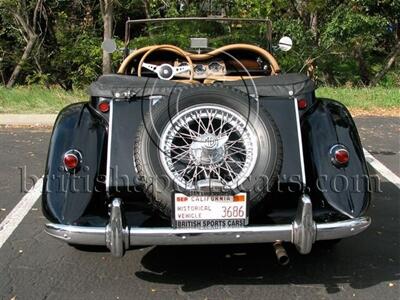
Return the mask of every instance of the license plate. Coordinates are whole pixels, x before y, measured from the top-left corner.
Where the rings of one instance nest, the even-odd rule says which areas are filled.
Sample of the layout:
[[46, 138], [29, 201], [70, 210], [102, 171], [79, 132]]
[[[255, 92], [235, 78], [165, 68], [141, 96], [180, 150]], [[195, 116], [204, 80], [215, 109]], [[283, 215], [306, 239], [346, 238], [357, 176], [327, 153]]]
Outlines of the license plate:
[[247, 193], [241, 193], [234, 195], [192, 195], [188, 196], [181, 193], [175, 193], [173, 198], [174, 204], [174, 214], [172, 219], [174, 227], [179, 228], [213, 228], [236, 227], [241, 227], [247, 225], [248, 221], [247, 200]]

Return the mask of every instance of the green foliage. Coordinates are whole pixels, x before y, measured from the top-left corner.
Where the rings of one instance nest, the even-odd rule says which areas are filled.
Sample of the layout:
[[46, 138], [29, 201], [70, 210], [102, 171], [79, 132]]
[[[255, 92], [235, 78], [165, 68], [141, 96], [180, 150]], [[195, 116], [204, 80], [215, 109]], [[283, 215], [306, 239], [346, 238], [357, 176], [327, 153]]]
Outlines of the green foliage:
[[297, 19], [284, 19], [282, 18], [273, 23], [275, 43], [281, 36], [290, 36], [293, 41], [293, 47], [291, 51], [285, 52], [277, 52], [276, 55], [281, 66], [286, 72], [300, 72], [304, 71], [304, 66], [305, 62], [308, 57], [314, 57], [322, 54], [315, 48], [312, 34], [309, 29], [306, 28], [301, 20]]
[[357, 9], [349, 9], [349, 7], [345, 5], [341, 5], [334, 11], [331, 19], [325, 26], [325, 28], [320, 41], [327, 47], [337, 46], [337, 48], [348, 47], [353, 47], [358, 44], [362, 44], [363, 49], [370, 49], [374, 47], [382, 36], [384, 35], [386, 27], [386, 19], [380, 16], [369, 15]]
[[[276, 0], [224, 0], [218, 1], [198, 0], [194, 1], [180, 0], [118, 0], [114, 9], [115, 35], [119, 47], [123, 47], [124, 31], [124, 23], [128, 17], [135, 19], [150, 17], [204, 16], [222, 14], [232, 17], [270, 18], [273, 23], [273, 45], [284, 35], [292, 37], [294, 44], [293, 50], [286, 53], [278, 51], [273, 52], [284, 71], [291, 72], [310, 72], [311, 66], [314, 78], [322, 84], [360, 86], [367, 85], [370, 79], [382, 69], [394, 45], [399, 39], [400, 1], [390, 0], [298, 0], [294, 1]], [[65, 89], [80, 88], [87, 85], [101, 74], [102, 66], [102, 51], [100, 47], [102, 39], [103, 27], [98, 0], [75, 0], [69, 1], [45, 0], [46, 19], [40, 18], [39, 22], [44, 30], [30, 57], [23, 66], [18, 84], [30, 84], [59, 85]], [[205, 36], [209, 38], [211, 47], [217, 47], [229, 43], [241, 41], [268, 47], [265, 38], [265, 27], [249, 26], [238, 27], [234, 25], [228, 27], [216, 22], [174, 22], [166, 26], [157, 25], [150, 27], [139, 25], [133, 27], [130, 47], [135, 48], [152, 44], [171, 43], [185, 48], [189, 47], [189, 37], [198, 36]], [[26, 45], [21, 28], [13, 15], [26, 1], [27, 16], [31, 18], [37, 1], [0, 0], [0, 84], [6, 82], [20, 58]], [[382, 80], [381, 86], [399, 86], [399, 70], [395, 63], [394, 70], [389, 72]], [[122, 58], [122, 52], [112, 54], [114, 71], [118, 68]]]
[[[387, 88], [394, 87], [400, 87], [400, 67], [398, 67], [393, 70], [387, 73], [384, 77], [379, 84], [379, 86]], [[399, 97], [397, 100], [398, 103], [400, 103]]]
[[59, 48], [57, 53], [54, 55], [57, 59], [52, 60], [52, 69], [56, 70], [55, 77], [58, 81], [62, 82], [65, 74], [69, 74], [68, 79], [71, 80], [72, 84], [78, 88], [87, 85], [98, 77], [101, 72], [101, 59], [102, 51], [100, 46], [101, 44], [101, 39], [87, 33], [81, 33], [72, 38], [69, 34], [59, 33], [60, 35], [59, 40], [64, 42]]
[[[55, 17], [57, 24], [54, 28], [53, 47], [50, 52], [48, 69], [52, 71], [51, 84], [58, 83], [66, 89], [74, 87], [80, 88], [87, 85], [98, 77], [102, 70], [101, 65], [102, 56], [101, 43], [102, 39], [99, 30], [101, 23], [97, 24], [94, 21], [94, 17], [90, 16], [88, 12], [94, 13], [89, 6], [83, 8], [79, 7], [69, 7], [73, 10], [64, 10], [59, 12]], [[91, 1], [87, 1], [87, 5], [91, 6]], [[75, 18], [77, 18], [77, 22], [70, 22]]]

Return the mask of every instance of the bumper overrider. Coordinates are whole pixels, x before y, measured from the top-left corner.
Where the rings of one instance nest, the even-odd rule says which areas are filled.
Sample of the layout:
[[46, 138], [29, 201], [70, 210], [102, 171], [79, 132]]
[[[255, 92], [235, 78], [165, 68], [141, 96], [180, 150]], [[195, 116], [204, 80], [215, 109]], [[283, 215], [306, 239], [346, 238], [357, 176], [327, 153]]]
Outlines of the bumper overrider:
[[323, 223], [317, 223], [313, 220], [311, 199], [304, 194], [300, 199], [295, 220], [290, 224], [255, 226], [236, 228], [204, 229], [183, 229], [160, 227], [162, 228], [124, 227], [121, 208], [121, 199], [117, 198], [112, 201], [109, 225], [102, 227], [93, 227], [66, 225], [50, 223], [45, 225], [45, 231], [50, 235], [71, 244], [107, 246], [113, 255], [120, 257], [131, 246], [162, 245], [182, 245], [213, 244], [272, 243], [277, 241], [293, 243], [301, 254], [307, 254], [311, 251], [313, 243], [318, 240], [327, 240], [338, 239], [352, 236], [364, 231], [370, 224], [372, 220], [368, 217], [360, 217], [337, 222]]

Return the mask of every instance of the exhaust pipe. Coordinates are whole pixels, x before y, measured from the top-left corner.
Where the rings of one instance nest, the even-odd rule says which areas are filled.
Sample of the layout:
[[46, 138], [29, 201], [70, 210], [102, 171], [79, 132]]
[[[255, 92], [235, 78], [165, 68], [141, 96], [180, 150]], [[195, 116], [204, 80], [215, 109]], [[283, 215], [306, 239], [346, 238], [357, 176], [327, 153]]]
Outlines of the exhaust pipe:
[[283, 246], [281, 241], [276, 241], [273, 245], [278, 262], [280, 265], [284, 266], [288, 264], [290, 260], [288, 255], [284, 247]]

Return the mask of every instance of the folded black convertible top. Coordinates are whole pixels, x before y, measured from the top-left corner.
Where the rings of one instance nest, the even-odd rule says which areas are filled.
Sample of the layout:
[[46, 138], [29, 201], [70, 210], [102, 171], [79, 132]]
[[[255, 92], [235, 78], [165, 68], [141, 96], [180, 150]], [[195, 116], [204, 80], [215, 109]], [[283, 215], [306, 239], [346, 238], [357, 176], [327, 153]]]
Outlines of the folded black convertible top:
[[[156, 78], [150, 78], [124, 75], [113, 74], [102, 76], [95, 82], [90, 85], [89, 92], [91, 96], [98, 97], [120, 97], [117, 95], [122, 95], [127, 92], [131, 95], [141, 96], [162, 95], [169, 95], [174, 88], [187, 86], [187, 84], [173, 81], [167, 81]], [[295, 96], [311, 92], [315, 90], [315, 84], [304, 74], [291, 73], [274, 76], [268, 76], [242, 80], [221, 82], [220, 85], [236, 88], [246, 93], [266, 97], [282, 97]], [[256, 86], [257, 92], [255, 91]]]

